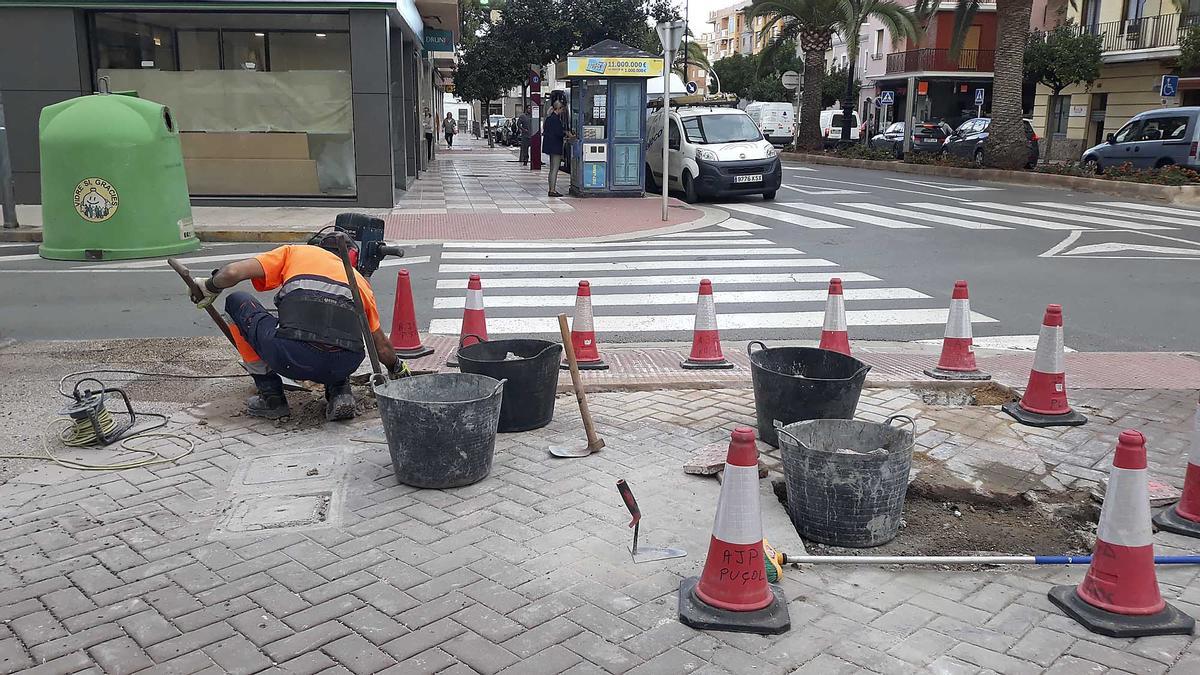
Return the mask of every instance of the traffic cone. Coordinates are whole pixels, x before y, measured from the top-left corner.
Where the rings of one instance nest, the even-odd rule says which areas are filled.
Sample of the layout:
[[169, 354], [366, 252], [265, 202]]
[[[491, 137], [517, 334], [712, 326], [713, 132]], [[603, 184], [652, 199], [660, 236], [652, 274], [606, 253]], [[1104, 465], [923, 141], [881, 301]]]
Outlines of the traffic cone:
[[725, 359], [722, 352], [716, 318], [716, 313], [711, 280], [702, 278], [699, 287], [692, 346], [689, 357], [680, 364], [683, 369], [709, 369], [732, 368], [734, 364]]
[[936, 367], [924, 370], [925, 374], [936, 379], [951, 380], [988, 380], [991, 376], [979, 370], [973, 351], [968, 286], [965, 280], [955, 281], [941, 354]]
[[396, 294], [392, 320], [390, 343], [399, 358], [414, 359], [431, 354], [434, 350], [421, 343], [412, 295], [410, 275], [407, 269], [401, 269], [397, 277]]
[[737, 427], [732, 434], [708, 554], [701, 576], [682, 579], [679, 591], [679, 618], [683, 624], [701, 630], [717, 630], [763, 634], [780, 634], [790, 629], [790, 618], [786, 599], [781, 589], [767, 584], [759, 494], [758, 459], [754, 431], [748, 427]]
[[1185, 476], [1185, 484], [1179, 503], [1161, 511], [1152, 520], [1160, 529], [1182, 535], [1200, 538], [1200, 403], [1198, 403], [1194, 421], [1194, 433]]
[[[573, 319], [571, 327], [571, 340], [575, 353], [578, 368], [582, 370], [606, 370], [610, 367], [602, 359], [599, 352], [594, 329], [594, 323], [591, 299], [590, 283], [585, 280], [579, 282]], [[562, 368], [568, 367], [563, 363]]]
[[1036, 354], [1025, 392], [1019, 402], [1003, 404], [1002, 409], [1023, 424], [1039, 427], [1083, 425], [1088, 419], [1069, 406], [1065, 382], [1064, 361], [1063, 318], [1061, 305], [1053, 304], [1047, 306], [1039, 336]]
[[1145, 437], [1137, 430], [1125, 430], [1119, 435], [1106, 495], [1102, 508], [1091, 565], [1080, 586], [1055, 586], [1047, 593], [1050, 601], [1090, 631], [1117, 638], [1178, 634], [1190, 635], [1194, 627], [1195, 620], [1162, 600], [1156, 578], [1146, 471]]
[[839, 352], [848, 356], [851, 355], [848, 335], [846, 315], [843, 294], [842, 279], [833, 277], [830, 281], [823, 327], [818, 348]]
[[481, 281], [479, 274], [472, 274], [469, 278], [459, 341], [447, 362], [447, 366], [458, 367], [457, 353], [459, 348], [477, 343], [481, 340], [488, 340]]

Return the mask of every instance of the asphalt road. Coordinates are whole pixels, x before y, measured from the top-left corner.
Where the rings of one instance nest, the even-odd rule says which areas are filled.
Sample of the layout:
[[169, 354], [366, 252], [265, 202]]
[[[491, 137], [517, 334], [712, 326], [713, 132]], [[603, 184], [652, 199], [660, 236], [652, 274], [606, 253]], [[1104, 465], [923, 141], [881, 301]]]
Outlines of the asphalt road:
[[[825, 284], [831, 275], [845, 278], [852, 339], [939, 340], [954, 279], [969, 280], [978, 342], [1031, 347], [1047, 302], [1065, 305], [1067, 346], [1079, 350], [1195, 350], [1200, 348], [1200, 295], [1196, 288], [1200, 254], [1200, 210], [1096, 194], [915, 176], [896, 173], [786, 164], [785, 185], [773, 203], [756, 196], [714, 202], [731, 213], [731, 221], [701, 231], [632, 242], [585, 246], [519, 243], [412, 247], [404, 260], [389, 261], [372, 280], [385, 316], [391, 315], [396, 270], [402, 265], [411, 271], [420, 321], [435, 332], [457, 333], [466, 276], [471, 270], [483, 273], [492, 336], [554, 334], [553, 314], [572, 310], [576, 279], [592, 282], [597, 326], [602, 343], [689, 339], [697, 278], [708, 275], [714, 279], [722, 334], [727, 339], [813, 339], [819, 334]], [[0, 245], [0, 283], [3, 287], [0, 338], [63, 339], [211, 334], [207, 317], [187, 304], [180, 279], [161, 262], [65, 263], [40, 260], [34, 246]], [[199, 274], [266, 245], [211, 245], [188, 257]]]

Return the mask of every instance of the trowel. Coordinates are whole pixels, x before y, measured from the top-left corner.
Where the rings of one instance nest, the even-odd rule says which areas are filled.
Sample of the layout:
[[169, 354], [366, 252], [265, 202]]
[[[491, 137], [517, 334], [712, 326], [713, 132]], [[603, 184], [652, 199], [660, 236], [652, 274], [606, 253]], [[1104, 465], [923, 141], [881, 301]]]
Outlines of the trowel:
[[616, 486], [632, 517], [629, 527], [633, 528], [633, 543], [630, 551], [634, 562], [639, 563], [684, 557], [688, 554], [683, 549], [667, 547], [653, 547], [639, 546], [638, 540], [641, 516], [640, 509], [628, 485], [624, 479], [619, 479]]
[[547, 449], [552, 456], [560, 458], [574, 458], [585, 457], [605, 447], [604, 440], [596, 433], [587, 403], [582, 381], [572, 343], [566, 315], [559, 313], [558, 318], [562, 340], [571, 375], [573, 388], [577, 399], [588, 443], [584, 446], [574, 446], [552, 445]]

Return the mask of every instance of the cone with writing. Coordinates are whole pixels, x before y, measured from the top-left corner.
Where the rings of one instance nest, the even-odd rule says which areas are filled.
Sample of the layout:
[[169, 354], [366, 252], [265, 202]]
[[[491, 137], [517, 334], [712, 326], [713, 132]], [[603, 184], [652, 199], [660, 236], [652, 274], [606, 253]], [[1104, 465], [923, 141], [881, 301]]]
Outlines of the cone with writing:
[[[590, 284], [587, 280], [579, 282], [573, 319], [571, 326], [571, 339], [575, 354], [578, 368], [582, 370], [607, 370], [609, 366], [603, 360], [600, 355], [596, 338], [591, 297]], [[563, 364], [562, 368], [567, 368], [567, 364]]]
[[459, 340], [447, 362], [446, 366], [457, 367], [458, 363], [457, 354], [460, 347], [471, 345], [488, 338], [481, 280], [479, 274], [472, 274], [469, 278]]
[[936, 379], [949, 380], [987, 380], [991, 377], [978, 368], [973, 350], [968, 286], [965, 280], [955, 281], [944, 337], [941, 355], [936, 367], [924, 370], [925, 374]]
[[1182, 535], [1200, 538], [1200, 403], [1198, 403], [1194, 419], [1194, 434], [1186, 468], [1185, 481], [1181, 499], [1177, 504], [1160, 511], [1152, 520], [1160, 529]]
[[1082, 583], [1077, 586], [1055, 586], [1047, 593], [1051, 602], [1092, 632], [1118, 638], [1164, 635], [1191, 635], [1195, 620], [1165, 602], [1158, 587], [1155, 571], [1147, 478], [1145, 437], [1137, 430], [1124, 430], [1119, 436], [1099, 524], [1091, 564]]
[[717, 324], [715, 307], [711, 280], [702, 278], [699, 287], [692, 346], [689, 357], [680, 364], [683, 369], [711, 369], [732, 368], [734, 364], [730, 362], [723, 356]]
[[412, 294], [410, 276], [407, 269], [401, 269], [397, 277], [396, 294], [392, 320], [392, 328], [389, 341], [399, 358], [414, 359], [433, 353], [433, 349], [422, 344], [419, 333]]
[[838, 278], [831, 278], [829, 287], [823, 327], [820, 339], [819, 348], [838, 352], [850, 356], [851, 354], [848, 336], [847, 321], [843, 293], [842, 279]]
[[1052, 304], [1047, 306], [1039, 336], [1035, 357], [1025, 392], [1019, 402], [1003, 404], [1002, 410], [1024, 424], [1036, 427], [1067, 426], [1078, 426], [1086, 423], [1086, 417], [1071, 408], [1068, 401], [1065, 379], [1064, 360], [1063, 316], [1061, 305]]
[[708, 554], [701, 576], [682, 579], [679, 591], [679, 618], [682, 623], [695, 629], [753, 633], [766, 635], [783, 633], [790, 629], [790, 617], [786, 600], [781, 589], [768, 583], [765, 566], [759, 494], [758, 461], [754, 431], [748, 427], [737, 427], [732, 434]]

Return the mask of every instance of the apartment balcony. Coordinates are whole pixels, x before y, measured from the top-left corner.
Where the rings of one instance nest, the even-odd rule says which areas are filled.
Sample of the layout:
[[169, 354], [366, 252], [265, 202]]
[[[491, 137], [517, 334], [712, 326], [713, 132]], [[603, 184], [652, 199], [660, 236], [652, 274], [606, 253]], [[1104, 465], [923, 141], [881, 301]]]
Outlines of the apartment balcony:
[[994, 65], [995, 50], [982, 50], [962, 49], [956, 56], [952, 56], [949, 49], [926, 48], [887, 54], [885, 74], [901, 74], [931, 72], [992, 72]]
[[1200, 25], [1200, 15], [1184, 15], [1175, 13], [1096, 24], [1082, 27], [1083, 31], [1100, 36], [1101, 40], [1102, 57], [1105, 62], [1116, 62], [1176, 55], [1181, 37], [1190, 27]]

